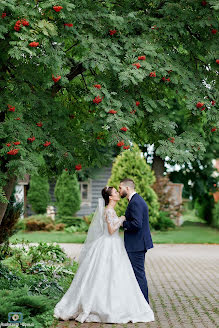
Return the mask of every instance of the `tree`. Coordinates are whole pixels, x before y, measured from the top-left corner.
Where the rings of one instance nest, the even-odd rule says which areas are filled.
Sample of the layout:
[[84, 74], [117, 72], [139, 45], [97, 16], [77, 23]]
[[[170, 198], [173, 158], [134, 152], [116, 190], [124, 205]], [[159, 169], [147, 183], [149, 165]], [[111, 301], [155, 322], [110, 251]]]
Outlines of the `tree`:
[[[204, 219], [211, 225], [213, 219], [212, 212], [214, 204], [214, 199], [212, 193], [217, 191], [217, 187], [219, 179], [217, 175], [217, 169], [214, 167], [213, 162], [214, 159], [218, 158], [219, 148], [219, 141], [217, 136], [214, 136], [211, 142], [207, 143], [206, 141], [206, 151], [204, 154], [203, 159], [198, 159], [194, 162], [190, 163], [186, 163], [182, 165], [180, 170], [170, 173], [170, 180], [177, 183], [180, 182], [184, 184], [183, 193], [183, 197], [187, 198], [191, 198], [193, 206], [197, 209], [198, 215]], [[170, 164], [174, 165], [173, 161], [169, 161]]]
[[27, 196], [28, 201], [31, 205], [34, 212], [38, 214], [43, 214], [45, 213], [50, 200], [49, 190], [49, 186], [48, 177], [37, 175], [32, 175], [30, 181], [30, 187], [28, 191]]
[[[8, 201], [17, 177], [23, 177], [25, 173], [37, 173], [39, 164], [36, 157], [40, 152], [45, 159], [48, 171], [59, 175], [64, 168], [74, 171], [75, 165], [95, 167], [105, 165], [112, 156], [112, 148], [117, 147], [127, 146], [128, 141], [136, 137], [139, 130], [142, 134], [138, 142], [143, 143], [156, 143], [156, 155], [164, 159], [166, 155], [181, 163], [188, 160], [193, 161], [205, 153], [205, 138], [211, 136], [218, 123], [218, 59], [216, 54], [218, 41], [218, 2], [210, 1], [204, 7], [201, 1], [180, 0], [176, 4], [175, 0], [146, 2], [124, 0], [119, 2], [105, 1], [77, 1], [63, 0], [61, 6], [54, 6], [54, 0], [44, 0], [27, 2], [23, 0], [1, 0], [2, 15], [0, 22], [1, 53], [0, 86], [1, 106], [0, 119], [1, 158], [0, 175], [0, 223], [6, 209]], [[170, 101], [174, 100], [186, 108], [190, 121], [188, 128], [179, 135], [176, 134], [176, 122], [167, 115], [171, 110]], [[200, 135], [197, 125], [202, 127], [204, 135]], [[192, 151], [192, 144], [196, 150], [200, 146], [200, 151]], [[203, 106], [199, 107], [203, 102], [207, 109], [202, 111]], [[206, 88], [203, 80], [211, 87]], [[216, 101], [215, 105], [210, 104], [212, 100]]]
[[[157, 195], [151, 187], [155, 181], [155, 177], [153, 172], [150, 167], [146, 162], [141, 153], [137, 145], [135, 145], [132, 150], [128, 150], [120, 155], [116, 158], [112, 168], [112, 174], [108, 182], [108, 186], [114, 186], [118, 190], [119, 185], [121, 180], [125, 178], [131, 178], [135, 183], [136, 188], [136, 192], [143, 197], [147, 204], [149, 209], [149, 221], [152, 226], [156, 224], [159, 216], [159, 205]], [[115, 208], [119, 216], [124, 215], [128, 202], [126, 198], [119, 201]]]
[[81, 199], [79, 183], [78, 182], [76, 175], [69, 175], [69, 173], [68, 172], [64, 170], [60, 176], [58, 178], [55, 186], [55, 190], [56, 204], [58, 208], [58, 215], [61, 216], [73, 216], [80, 208]]

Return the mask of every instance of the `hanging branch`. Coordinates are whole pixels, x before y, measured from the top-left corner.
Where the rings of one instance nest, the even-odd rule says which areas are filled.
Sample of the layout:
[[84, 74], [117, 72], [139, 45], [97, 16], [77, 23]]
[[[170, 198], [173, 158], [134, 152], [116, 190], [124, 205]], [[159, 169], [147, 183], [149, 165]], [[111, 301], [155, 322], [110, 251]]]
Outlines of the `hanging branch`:
[[82, 72], [81, 74], [82, 78], [86, 88], [86, 91], [88, 91], [88, 89], [84, 76]]
[[66, 53], [70, 50], [75, 46], [80, 43], [79, 42], [78, 40], [76, 43], [72, 45], [69, 49], [66, 50]]

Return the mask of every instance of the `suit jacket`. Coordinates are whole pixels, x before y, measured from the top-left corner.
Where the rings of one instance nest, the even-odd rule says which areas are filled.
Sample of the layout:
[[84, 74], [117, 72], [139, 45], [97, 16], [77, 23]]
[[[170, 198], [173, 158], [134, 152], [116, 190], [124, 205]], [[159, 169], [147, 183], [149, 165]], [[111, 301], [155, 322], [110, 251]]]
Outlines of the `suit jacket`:
[[124, 229], [124, 242], [126, 250], [130, 252], [143, 251], [147, 251], [147, 249], [153, 248], [153, 244], [150, 231], [149, 222], [148, 207], [145, 201], [140, 195], [136, 193], [132, 197], [128, 205], [125, 213], [126, 221], [124, 221], [122, 226]]

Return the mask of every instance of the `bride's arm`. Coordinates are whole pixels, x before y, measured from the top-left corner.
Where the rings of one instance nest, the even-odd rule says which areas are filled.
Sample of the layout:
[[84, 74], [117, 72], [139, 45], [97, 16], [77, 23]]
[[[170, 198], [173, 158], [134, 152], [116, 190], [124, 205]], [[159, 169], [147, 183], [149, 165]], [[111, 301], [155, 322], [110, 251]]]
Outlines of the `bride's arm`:
[[118, 218], [114, 213], [107, 211], [106, 214], [106, 219], [109, 233], [112, 235], [115, 231], [117, 231], [120, 226], [121, 226], [123, 221], [124, 221], [125, 217], [122, 217]]

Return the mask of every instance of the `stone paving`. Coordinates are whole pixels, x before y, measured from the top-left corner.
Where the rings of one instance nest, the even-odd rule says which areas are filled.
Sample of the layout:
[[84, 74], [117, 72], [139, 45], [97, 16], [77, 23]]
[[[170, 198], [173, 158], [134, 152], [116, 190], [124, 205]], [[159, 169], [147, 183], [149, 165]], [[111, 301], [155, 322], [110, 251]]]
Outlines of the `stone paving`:
[[[218, 310], [219, 298], [219, 292], [218, 288], [219, 282], [219, 245], [171, 244], [155, 244], [153, 249], [149, 250], [146, 254], [145, 269], [148, 282], [150, 303], [155, 315], [155, 321], [150, 323], [107, 324], [93, 323], [80, 323], [73, 320], [67, 321], [60, 321], [52, 327], [63, 328], [123, 328], [190, 328], [212, 328], [219, 327], [219, 314]], [[59, 244], [71, 258], [77, 259], [82, 245], [80, 244]]]

